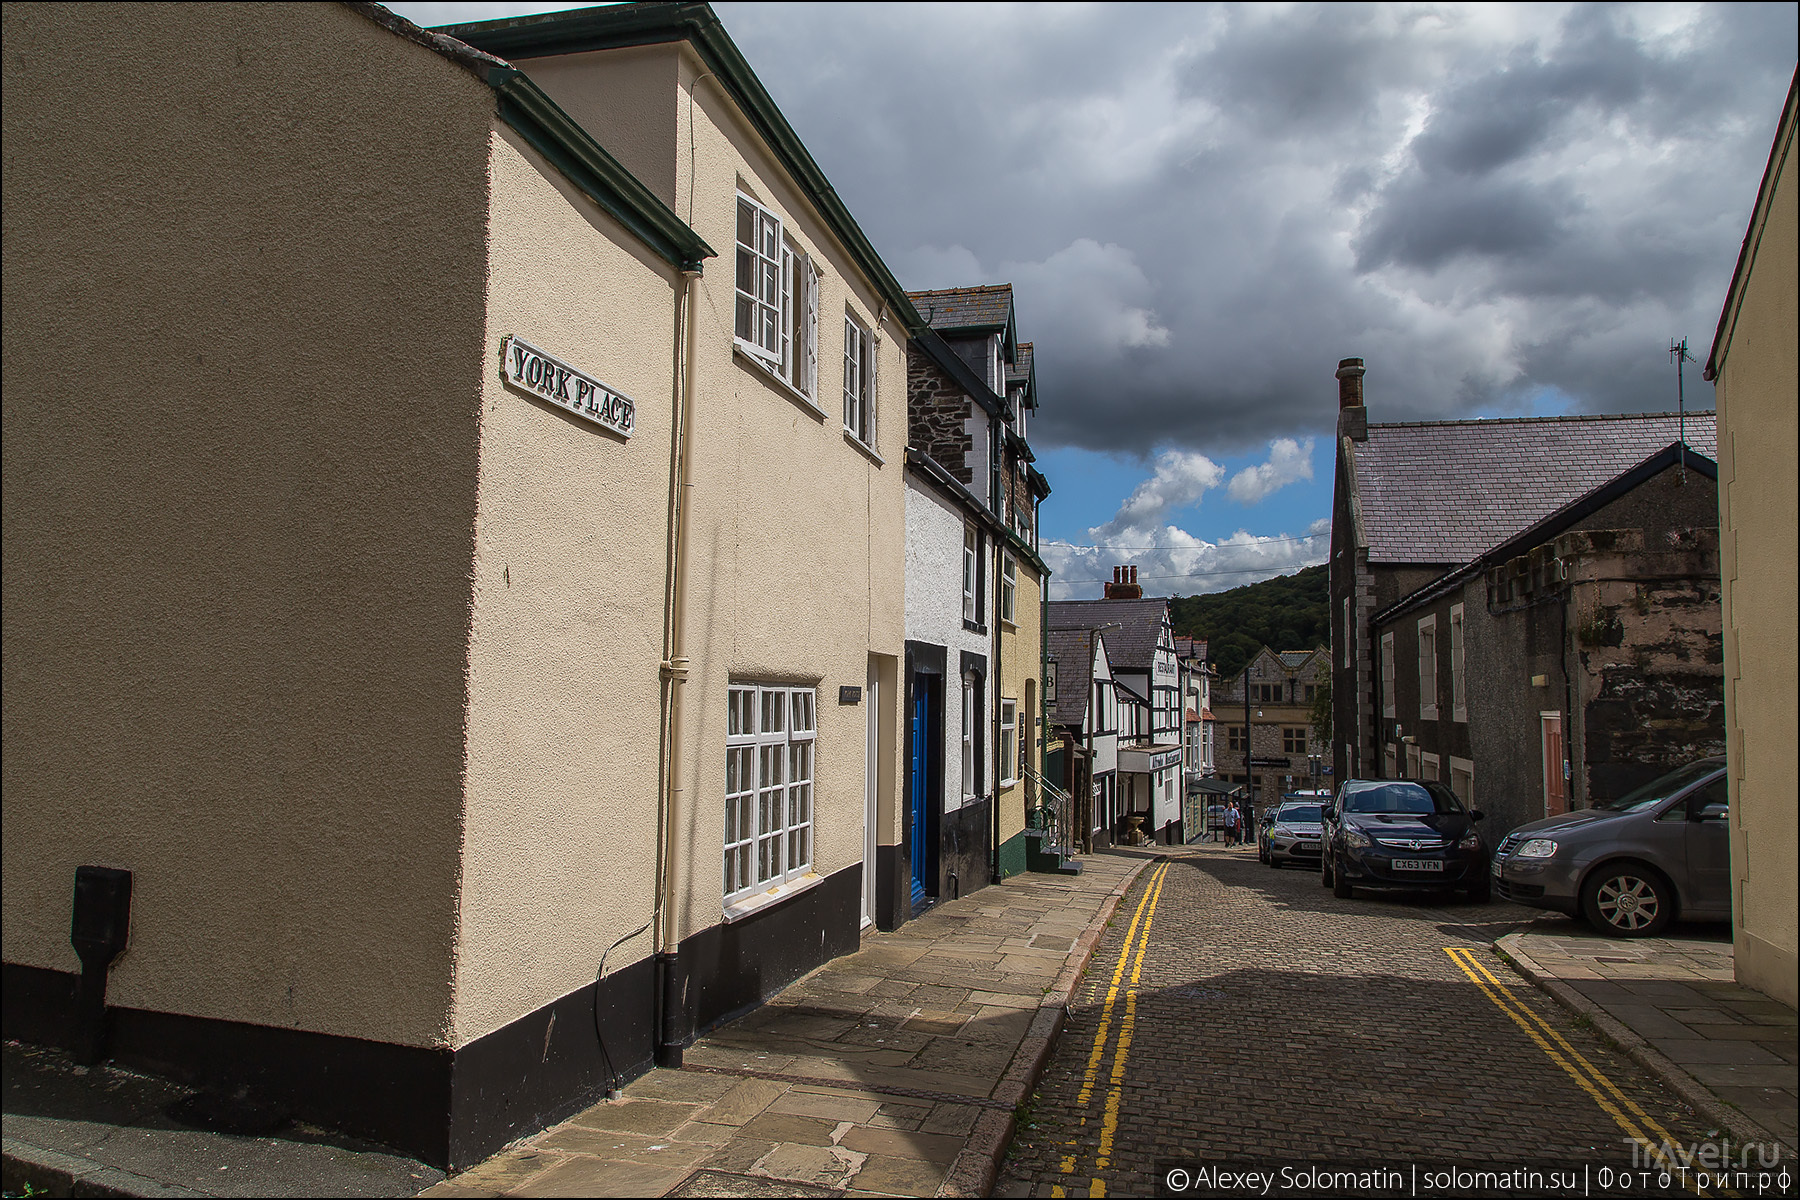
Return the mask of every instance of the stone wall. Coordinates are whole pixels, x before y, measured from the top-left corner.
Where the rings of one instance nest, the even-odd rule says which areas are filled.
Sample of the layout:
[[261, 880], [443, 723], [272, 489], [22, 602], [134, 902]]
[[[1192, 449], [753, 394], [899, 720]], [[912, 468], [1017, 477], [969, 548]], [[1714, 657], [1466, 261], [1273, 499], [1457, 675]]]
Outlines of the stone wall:
[[1570, 581], [1570, 664], [1578, 700], [1575, 735], [1582, 746], [1587, 803], [1617, 796], [1667, 770], [1702, 757], [1725, 753], [1722, 619], [1717, 532], [1713, 529], [1676, 529], [1648, 541], [1641, 530], [1586, 531], [1562, 535], [1556, 542], [1556, 555], [1566, 563]]
[[920, 350], [913, 346], [908, 353], [908, 444], [928, 455], [965, 486], [975, 485], [968, 458], [973, 443], [965, 423], [973, 402], [966, 392]]

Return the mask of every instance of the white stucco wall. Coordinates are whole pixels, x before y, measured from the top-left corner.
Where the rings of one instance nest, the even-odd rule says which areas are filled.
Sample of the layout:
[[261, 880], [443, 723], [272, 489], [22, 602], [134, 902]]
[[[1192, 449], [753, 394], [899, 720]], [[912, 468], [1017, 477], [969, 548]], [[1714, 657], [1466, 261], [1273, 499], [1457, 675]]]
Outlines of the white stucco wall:
[[[961, 752], [962, 724], [961, 683], [957, 677], [962, 651], [991, 656], [990, 636], [971, 632], [963, 626], [962, 560], [966, 521], [961, 511], [941, 494], [909, 473], [906, 494], [906, 638], [946, 648], [944, 755], [942, 803], [945, 811], [962, 808], [965, 792]], [[991, 714], [994, 683], [991, 670], [984, 678], [982, 714]], [[984, 610], [991, 610], [996, 593], [991, 580], [984, 601]]]
[[[482, 381], [481, 455], [470, 644], [464, 854], [456, 973], [455, 1042], [463, 1045], [592, 981], [602, 956], [616, 939], [649, 920], [655, 895], [660, 687], [657, 670], [662, 634], [673, 394], [674, 304], [680, 277], [562, 177], [508, 127], [492, 134], [486, 342], [466, 365]], [[521, 393], [499, 377], [499, 346], [512, 333], [622, 392], [635, 402], [635, 431], [628, 440]], [[611, 972], [651, 954], [655, 939], [647, 932], [619, 946], [606, 960]]]

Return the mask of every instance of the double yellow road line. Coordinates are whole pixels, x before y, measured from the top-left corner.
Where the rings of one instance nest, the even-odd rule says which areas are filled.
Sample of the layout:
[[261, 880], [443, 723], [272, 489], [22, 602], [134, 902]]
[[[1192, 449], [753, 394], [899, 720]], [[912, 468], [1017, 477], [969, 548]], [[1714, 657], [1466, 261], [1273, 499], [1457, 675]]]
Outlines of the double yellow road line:
[[[1077, 1099], [1080, 1118], [1076, 1135], [1060, 1165], [1060, 1173], [1067, 1177], [1075, 1172], [1088, 1119], [1086, 1112], [1098, 1086], [1123, 984], [1125, 1004], [1113, 1049], [1089, 1196], [1105, 1197], [1105, 1185], [1098, 1173], [1108, 1166], [1117, 1130], [1126, 1066], [1135, 1025], [1137, 987], [1147, 950], [1151, 927], [1170, 865], [1166, 861], [1156, 868], [1137, 906], [1113, 972]], [[1067, 1195], [1060, 1184], [1051, 1189], [1054, 1197]]]
[[[1677, 1144], [1675, 1138], [1546, 1021], [1522, 1001], [1476, 957], [1469, 947], [1446, 947], [1445, 952], [1494, 1005], [1522, 1029], [1530, 1039], [1584, 1091], [1632, 1139], [1650, 1151], [1659, 1146]], [[1690, 1191], [1696, 1189], [1683, 1177]]]

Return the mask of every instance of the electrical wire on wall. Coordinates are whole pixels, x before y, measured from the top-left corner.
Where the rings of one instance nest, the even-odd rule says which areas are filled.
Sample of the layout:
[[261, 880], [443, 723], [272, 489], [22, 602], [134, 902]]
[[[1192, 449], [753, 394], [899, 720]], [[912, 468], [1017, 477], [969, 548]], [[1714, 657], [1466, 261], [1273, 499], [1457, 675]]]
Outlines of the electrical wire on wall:
[[621, 936], [603, 953], [596, 975], [592, 1008], [592, 1017], [598, 1046], [607, 1074], [607, 1084], [606, 1093], [609, 1099], [618, 1099], [619, 1076], [607, 1049], [600, 1014], [601, 983], [605, 976], [606, 958], [623, 943], [649, 930], [656, 919], [654, 915], [651, 919], [636, 929]]

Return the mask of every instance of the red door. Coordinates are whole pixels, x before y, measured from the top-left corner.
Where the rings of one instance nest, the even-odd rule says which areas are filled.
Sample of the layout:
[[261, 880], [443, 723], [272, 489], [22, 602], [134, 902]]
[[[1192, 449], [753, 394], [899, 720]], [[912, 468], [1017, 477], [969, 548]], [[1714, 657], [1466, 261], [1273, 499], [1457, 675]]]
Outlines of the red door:
[[1564, 749], [1562, 718], [1561, 713], [1541, 713], [1545, 812], [1548, 817], [1568, 811], [1566, 776], [1566, 757]]

